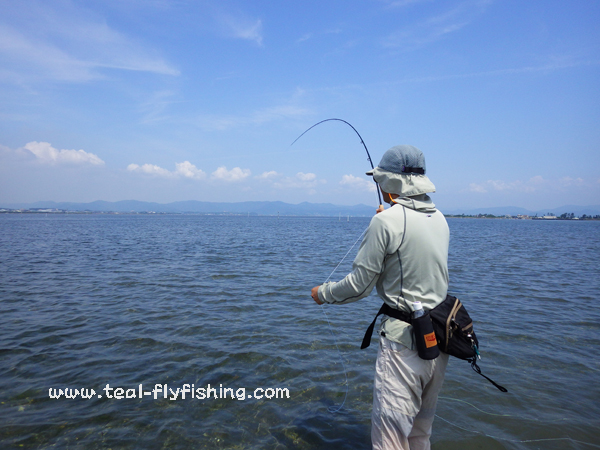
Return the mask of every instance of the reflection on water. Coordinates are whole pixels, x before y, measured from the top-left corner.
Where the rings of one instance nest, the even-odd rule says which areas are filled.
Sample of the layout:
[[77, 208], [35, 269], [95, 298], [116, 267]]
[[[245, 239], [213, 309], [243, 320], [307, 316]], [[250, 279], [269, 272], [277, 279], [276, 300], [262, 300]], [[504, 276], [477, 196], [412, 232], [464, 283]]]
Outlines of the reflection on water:
[[[370, 447], [370, 409], [375, 347], [360, 352], [361, 337], [381, 303], [375, 296], [347, 306], [326, 307], [348, 371], [349, 393], [343, 410], [332, 415], [327, 409], [344, 401], [345, 375], [324, 315], [309, 297], [310, 288], [324, 280], [368, 224], [368, 219], [244, 217], [192, 216], [63, 216], [1, 215], [0, 220], [0, 312], [3, 318], [0, 330], [0, 439], [4, 447], [45, 448], [241, 448], [361, 449]], [[485, 448], [550, 449], [591, 448], [574, 440], [600, 445], [600, 389], [597, 384], [600, 313], [595, 297], [600, 290], [600, 223], [451, 219], [451, 290], [467, 304], [482, 344], [482, 370], [510, 390], [504, 395], [470, 370], [468, 363], [454, 359], [449, 366], [434, 426], [433, 449]], [[290, 399], [223, 398], [172, 400], [161, 397], [107, 399], [103, 388], [108, 384], [125, 392], [152, 391], [157, 383], [175, 390], [186, 384], [202, 387], [245, 388], [248, 395], [258, 388], [289, 388]], [[104, 398], [49, 399], [48, 389], [93, 389]], [[352, 253], [332, 278], [340, 278], [351, 268]]]

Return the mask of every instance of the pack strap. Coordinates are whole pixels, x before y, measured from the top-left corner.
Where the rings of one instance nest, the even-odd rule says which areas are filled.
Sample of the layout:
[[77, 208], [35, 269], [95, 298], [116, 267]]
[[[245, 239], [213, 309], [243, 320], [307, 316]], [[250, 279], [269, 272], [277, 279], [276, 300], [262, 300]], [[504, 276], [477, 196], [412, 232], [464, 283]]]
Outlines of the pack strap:
[[[395, 309], [384, 303], [368, 328], [366, 332], [361, 345], [361, 350], [369, 347], [374, 328], [378, 317], [383, 314], [402, 321], [410, 323], [411, 321], [411, 317], [408, 313]], [[471, 364], [472, 369], [487, 380], [502, 392], [508, 392], [506, 388], [498, 384], [488, 377], [482, 374], [481, 370], [477, 364], [476, 359], [472, 359], [468, 360]]]
[[471, 366], [474, 371], [486, 379], [498, 389], [502, 392], [508, 392], [507, 389], [493, 381], [493, 380], [486, 376], [481, 373], [481, 370], [477, 364], [475, 359], [474, 358], [471, 362]]
[[380, 309], [372, 322], [368, 328], [366, 332], [361, 345], [361, 349], [364, 349], [370, 346], [371, 339], [377, 319], [381, 315], [383, 314], [399, 320], [401, 320], [410, 323], [410, 314], [393, 308], [388, 305], [389, 304], [384, 303]]

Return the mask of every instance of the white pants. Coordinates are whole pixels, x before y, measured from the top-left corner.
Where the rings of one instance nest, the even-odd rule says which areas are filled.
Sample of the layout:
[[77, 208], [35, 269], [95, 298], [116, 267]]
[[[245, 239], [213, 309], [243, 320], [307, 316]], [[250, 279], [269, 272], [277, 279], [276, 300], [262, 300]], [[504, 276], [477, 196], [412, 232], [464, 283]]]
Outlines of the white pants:
[[429, 450], [431, 434], [438, 394], [442, 385], [449, 355], [442, 353], [435, 360], [421, 360], [417, 352], [381, 336], [377, 360], [374, 386], [371, 435], [373, 450]]

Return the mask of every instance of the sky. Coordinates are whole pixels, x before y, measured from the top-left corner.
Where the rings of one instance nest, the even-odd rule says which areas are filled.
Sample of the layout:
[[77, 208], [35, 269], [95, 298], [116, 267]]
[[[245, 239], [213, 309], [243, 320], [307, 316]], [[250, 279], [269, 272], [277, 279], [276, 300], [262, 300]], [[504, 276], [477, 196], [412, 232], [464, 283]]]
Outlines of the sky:
[[164, 203], [186, 200], [224, 202], [271, 201], [377, 205], [373, 180], [364, 174], [370, 167], [360, 140], [348, 125], [333, 120], [317, 126], [291, 145], [302, 132], [322, 119], [339, 118], [351, 123], [360, 133], [376, 165], [387, 148], [401, 144], [416, 145], [426, 156], [427, 174], [437, 187], [432, 199], [442, 209], [514, 206], [537, 210], [565, 205], [600, 205], [600, 9], [600, 1], [585, 0], [440, 0], [246, 1], [224, 0], [0, 0], [0, 203], [55, 201], [77, 202], [135, 200]]

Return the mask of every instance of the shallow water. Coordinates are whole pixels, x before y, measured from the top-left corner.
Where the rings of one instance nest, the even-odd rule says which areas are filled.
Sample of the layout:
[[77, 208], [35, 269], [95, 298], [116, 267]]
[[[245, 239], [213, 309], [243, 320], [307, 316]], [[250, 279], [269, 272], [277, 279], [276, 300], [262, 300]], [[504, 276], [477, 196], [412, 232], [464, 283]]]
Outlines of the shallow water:
[[[0, 215], [0, 441], [2, 448], [100, 448], [361, 449], [370, 447], [370, 413], [376, 344], [360, 352], [361, 338], [381, 303], [374, 295], [350, 306], [326, 307], [347, 371], [349, 391], [343, 407], [337, 414], [328, 411], [345, 400], [345, 373], [322, 310], [310, 300], [309, 289], [324, 280], [367, 226], [369, 219], [245, 217], [197, 216], [11, 215]], [[460, 360], [452, 359], [440, 397], [432, 441], [434, 449], [583, 449], [600, 447], [600, 389], [599, 385], [600, 309], [595, 298], [600, 290], [600, 222], [448, 219], [451, 232], [450, 267], [451, 291], [468, 305], [481, 343], [483, 372], [510, 390], [503, 395]], [[160, 394], [137, 397], [140, 383], [148, 393], [159, 383], [175, 390], [186, 384], [202, 387], [245, 388], [245, 398], [169, 399]], [[95, 389], [93, 398], [49, 398], [50, 388]], [[248, 398], [256, 388], [288, 388], [290, 398]], [[137, 398], [108, 399], [103, 389], [107, 384]], [[349, 270], [356, 247], [332, 278], [339, 279]]]

